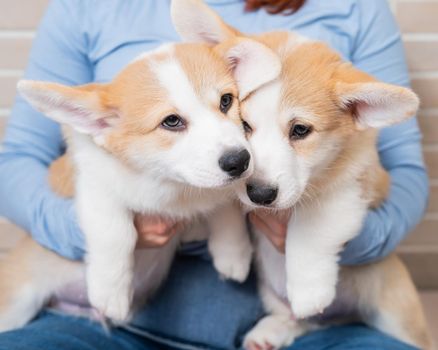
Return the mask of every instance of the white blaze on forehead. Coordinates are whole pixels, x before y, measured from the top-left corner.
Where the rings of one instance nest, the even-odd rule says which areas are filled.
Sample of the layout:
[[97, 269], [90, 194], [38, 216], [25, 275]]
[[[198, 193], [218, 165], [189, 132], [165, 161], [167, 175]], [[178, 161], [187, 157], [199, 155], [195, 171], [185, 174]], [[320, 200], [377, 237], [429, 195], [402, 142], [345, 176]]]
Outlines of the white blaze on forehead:
[[263, 87], [247, 100], [246, 114], [247, 122], [254, 123], [255, 127], [263, 125], [264, 131], [269, 131], [273, 128], [284, 128], [288, 123], [294, 119], [299, 119], [304, 121], [315, 122], [317, 118], [311, 110], [293, 101], [286, 101], [282, 91], [283, 87], [281, 81], [278, 80]]
[[171, 54], [174, 50], [174, 45], [176, 44], [167, 43], [169, 44], [164, 44], [159, 46], [153, 50], [145, 52], [142, 53], [135, 57], [131, 62], [132, 63], [148, 58], [153, 58], [153, 56], [160, 54], [164, 54], [168, 53]]
[[304, 44], [312, 43], [311, 39], [296, 33], [289, 33], [288, 38], [288, 40], [279, 48], [279, 52], [280, 56], [285, 56], [289, 54]]
[[150, 67], [155, 74], [161, 86], [168, 92], [170, 100], [171, 100], [176, 108], [184, 115], [188, 115], [202, 107], [202, 103], [200, 99], [197, 95], [194, 88], [191, 83], [182, 67], [174, 56], [169, 55], [169, 57], [163, 60], [155, 61], [153, 60], [149, 63]]
[[276, 81], [268, 84], [259, 89], [251, 96], [247, 99], [245, 109], [246, 114], [245, 117], [250, 124], [253, 122], [256, 129], [260, 126], [266, 124], [274, 126], [278, 116], [280, 108], [280, 101], [282, 85], [280, 81], [276, 80]]
[[273, 152], [282, 147], [283, 139], [281, 127], [279, 120], [279, 107], [281, 88], [281, 82], [276, 82], [263, 87], [248, 99], [244, 116], [249, 123], [254, 129], [254, 133], [249, 139], [255, 160], [256, 171], [265, 174], [272, 171], [276, 172], [279, 170], [271, 165], [274, 161]]

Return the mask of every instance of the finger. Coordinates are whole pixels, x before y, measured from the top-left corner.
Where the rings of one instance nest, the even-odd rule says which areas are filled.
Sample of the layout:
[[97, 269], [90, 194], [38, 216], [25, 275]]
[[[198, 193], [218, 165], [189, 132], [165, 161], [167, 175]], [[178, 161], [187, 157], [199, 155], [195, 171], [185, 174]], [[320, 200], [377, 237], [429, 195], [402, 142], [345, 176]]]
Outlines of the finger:
[[278, 221], [274, 216], [270, 215], [260, 215], [256, 213], [253, 213], [254, 217], [258, 219], [259, 221], [263, 222], [265, 226], [269, 227], [269, 229], [273, 235], [279, 236], [284, 238], [286, 235], [287, 229], [287, 225], [283, 224], [283, 223]]
[[167, 244], [174, 235], [182, 231], [184, 227], [184, 222], [180, 222], [175, 224], [168, 230], [167, 229], [165, 233], [149, 232], [139, 233], [139, 238], [137, 244], [137, 248], [158, 248], [163, 246]]
[[263, 218], [268, 220], [273, 219], [282, 224], [287, 224], [289, 221], [291, 217], [292, 211], [292, 209], [287, 209], [275, 212], [275, 215], [273, 212], [266, 210], [260, 209], [255, 211], [255, 214]]
[[134, 221], [137, 228], [143, 231], [149, 231], [164, 232], [176, 223], [174, 220], [154, 215], [155, 216], [147, 215], [136, 215]]
[[184, 228], [184, 223], [182, 222], [176, 222], [171, 225], [164, 231], [160, 231], [155, 234], [166, 236], [172, 236], [179, 232], [181, 232]]
[[279, 231], [279, 229], [283, 224], [283, 223], [275, 214], [263, 212], [258, 212], [254, 214], [257, 216], [269, 226], [274, 230]]
[[137, 243], [137, 247], [144, 248], [158, 248], [163, 246], [167, 244], [170, 239], [170, 237], [159, 235], [150, 235], [150, 234], [145, 237], [141, 237], [139, 238]]
[[161, 221], [160, 221], [152, 227], [150, 228], [155, 234], [160, 235], [167, 236], [168, 231], [175, 225], [175, 223], [168, 220], [163, 220]]
[[284, 253], [285, 249], [285, 237], [281, 235], [276, 235], [267, 224], [256, 215], [251, 216], [253, 217], [250, 216], [250, 220], [255, 227], [265, 234], [265, 235], [273, 245], [280, 253]]
[[254, 215], [250, 217], [250, 219], [251, 223], [258, 229], [261, 231], [270, 239], [273, 232], [272, 231], [270, 227], [262, 220], [256, 215]]

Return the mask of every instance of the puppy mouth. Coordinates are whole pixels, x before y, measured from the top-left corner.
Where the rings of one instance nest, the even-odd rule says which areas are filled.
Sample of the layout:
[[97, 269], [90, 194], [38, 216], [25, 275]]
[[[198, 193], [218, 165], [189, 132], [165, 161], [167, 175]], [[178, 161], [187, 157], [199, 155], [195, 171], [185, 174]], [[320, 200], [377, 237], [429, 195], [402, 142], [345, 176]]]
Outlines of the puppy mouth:
[[222, 173], [206, 172], [201, 170], [194, 172], [198, 174], [195, 177], [179, 174], [177, 178], [173, 177], [177, 182], [191, 186], [196, 188], [209, 189], [217, 189], [231, 187], [236, 186], [240, 186], [251, 174], [251, 168], [249, 168], [241, 174], [236, 176], [226, 175], [228, 174]]

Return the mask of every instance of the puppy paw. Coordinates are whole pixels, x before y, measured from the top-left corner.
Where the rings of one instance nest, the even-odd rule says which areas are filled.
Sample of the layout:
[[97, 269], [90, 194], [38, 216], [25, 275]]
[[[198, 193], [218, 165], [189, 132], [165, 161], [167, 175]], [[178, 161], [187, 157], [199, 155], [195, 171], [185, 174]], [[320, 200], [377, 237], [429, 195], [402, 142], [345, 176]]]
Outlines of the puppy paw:
[[333, 286], [329, 286], [318, 283], [312, 285], [300, 286], [295, 284], [287, 286], [288, 296], [294, 316], [298, 319], [307, 318], [321, 313], [332, 303], [335, 298], [336, 292], [336, 288]]
[[270, 315], [260, 320], [254, 328], [245, 336], [243, 346], [247, 350], [276, 350], [291, 345], [296, 337], [300, 336], [304, 331], [296, 322], [284, 315]]
[[104, 316], [119, 324], [129, 322], [133, 292], [130, 284], [125, 281], [118, 281], [115, 283], [111, 283], [108, 281], [103, 282], [102, 280], [92, 282], [89, 278], [88, 288], [88, 292], [90, 304], [100, 313]]
[[231, 248], [227, 251], [223, 251], [219, 254], [213, 254], [213, 263], [215, 268], [221, 276], [225, 279], [229, 279], [240, 283], [245, 281], [248, 277], [251, 266], [252, 258], [252, 247], [247, 247], [244, 249], [235, 249]]

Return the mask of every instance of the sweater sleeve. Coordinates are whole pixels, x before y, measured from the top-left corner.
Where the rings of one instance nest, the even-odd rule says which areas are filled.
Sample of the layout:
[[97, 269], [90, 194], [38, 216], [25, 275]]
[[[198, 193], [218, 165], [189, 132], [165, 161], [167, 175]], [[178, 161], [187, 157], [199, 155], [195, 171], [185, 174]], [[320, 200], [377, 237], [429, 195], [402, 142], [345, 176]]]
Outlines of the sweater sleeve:
[[[84, 242], [82, 234], [77, 224], [73, 202], [58, 196], [50, 189], [47, 179], [49, 164], [64, 152], [65, 147], [59, 125], [36, 111], [20, 97], [17, 96], [7, 128], [0, 155], [0, 214], [25, 229], [42, 245], [68, 258], [78, 259], [83, 256]], [[81, 2], [75, 0], [52, 0], [40, 25], [31, 51], [30, 58], [25, 74], [25, 79], [51, 81], [71, 85], [87, 83], [92, 80], [92, 69], [87, 58], [87, 37], [81, 30], [79, 11]]]
[[[371, 262], [382, 258], [391, 253], [406, 236], [420, 221], [426, 210], [429, 190], [427, 173], [423, 162], [421, 143], [421, 135], [416, 119], [412, 118], [404, 123], [386, 128], [380, 132], [378, 147], [381, 161], [385, 169], [389, 172], [391, 179], [391, 185], [389, 197], [377, 210], [371, 210], [368, 214], [361, 233], [349, 243], [343, 253], [341, 263], [346, 264], [357, 264]], [[409, 80], [401, 36], [392, 14], [386, 1], [378, 0], [357, 0], [357, 20], [360, 24], [360, 28], [352, 55], [353, 64], [357, 67], [385, 82], [409, 87]]]

